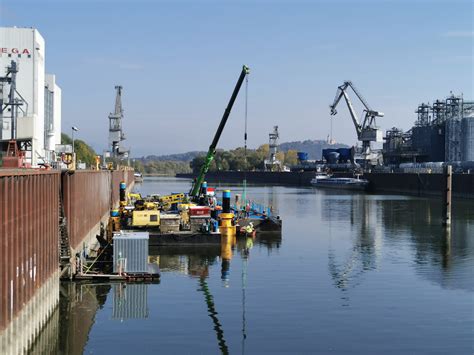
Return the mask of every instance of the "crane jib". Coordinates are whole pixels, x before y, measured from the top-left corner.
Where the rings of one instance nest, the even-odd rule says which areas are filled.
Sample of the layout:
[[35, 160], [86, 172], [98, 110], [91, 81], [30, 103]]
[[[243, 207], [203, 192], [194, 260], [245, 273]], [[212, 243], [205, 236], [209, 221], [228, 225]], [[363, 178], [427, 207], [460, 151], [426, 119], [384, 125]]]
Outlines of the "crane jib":
[[249, 73], [249, 68], [244, 65], [241, 72], [228, 104], [225, 110], [222, 118], [206, 156], [206, 159], [201, 168], [200, 173], [195, 182], [190, 193], [190, 196], [197, 196], [201, 184], [204, 180], [205, 174], [206, 174], [214, 157], [216, 148], [223, 130], [227, 121], [231, 111], [234, 103], [237, 97], [243, 82], [245, 78]]

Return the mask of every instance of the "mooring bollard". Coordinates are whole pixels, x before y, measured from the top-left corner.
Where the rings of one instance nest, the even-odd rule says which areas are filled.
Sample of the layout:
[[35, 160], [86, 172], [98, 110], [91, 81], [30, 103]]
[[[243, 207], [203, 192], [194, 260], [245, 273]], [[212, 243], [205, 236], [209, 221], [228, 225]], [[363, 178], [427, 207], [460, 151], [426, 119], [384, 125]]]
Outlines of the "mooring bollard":
[[447, 165], [444, 171], [444, 184], [445, 188], [443, 194], [443, 225], [447, 227], [451, 227], [451, 217], [452, 195], [452, 165]]

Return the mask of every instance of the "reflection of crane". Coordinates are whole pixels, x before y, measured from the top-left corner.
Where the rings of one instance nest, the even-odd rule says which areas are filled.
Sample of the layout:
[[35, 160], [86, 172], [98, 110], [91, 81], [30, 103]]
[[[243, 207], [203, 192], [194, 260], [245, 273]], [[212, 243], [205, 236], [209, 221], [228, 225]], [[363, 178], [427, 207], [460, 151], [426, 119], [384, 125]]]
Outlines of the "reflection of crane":
[[204, 162], [201, 168], [199, 175], [194, 183], [190, 193], [190, 196], [196, 197], [206, 174], [214, 158], [217, 145], [221, 135], [229, 116], [234, 103], [240, 90], [242, 84], [245, 78], [249, 73], [249, 68], [244, 65], [227, 107], [224, 113], [220, 123], [208, 151]]
[[208, 309], [208, 315], [212, 320], [214, 324], [214, 329], [216, 333], [218, 344], [222, 354], [229, 354], [229, 350], [224, 337], [224, 332], [221, 324], [217, 316], [218, 314], [215, 308], [214, 299], [209, 289], [205, 276], [201, 276], [199, 279], [199, 283], [200, 287], [199, 291], [202, 291], [205, 297], [206, 302]]
[[365, 199], [352, 199], [350, 209], [350, 225], [357, 224], [359, 228], [354, 244], [344, 260], [339, 262], [335, 252], [331, 245], [331, 238], [329, 243], [328, 258], [328, 270], [334, 282], [334, 286], [341, 290], [344, 293], [342, 298], [348, 306], [349, 299], [349, 289], [354, 288], [362, 282], [362, 278], [365, 273], [370, 270], [376, 270], [378, 267], [377, 261], [378, 253], [379, 231], [378, 226], [381, 225], [372, 219], [374, 215], [371, 211], [371, 204]]
[[[333, 103], [330, 107], [332, 116], [336, 115], [337, 113], [336, 107], [343, 96], [347, 105], [354, 125], [356, 130], [358, 140], [362, 142], [362, 152], [365, 160], [371, 159], [369, 156], [371, 152], [371, 142], [382, 142], [382, 131], [376, 127], [376, 117], [384, 117], [383, 113], [372, 109], [367, 102], [356, 88], [351, 81], [345, 81], [343, 85], [339, 86]], [[347, 92], [348, 88], [351, 88], [364, 107], [363, 113], [364, 117], [361, 123], [355, 111]]]

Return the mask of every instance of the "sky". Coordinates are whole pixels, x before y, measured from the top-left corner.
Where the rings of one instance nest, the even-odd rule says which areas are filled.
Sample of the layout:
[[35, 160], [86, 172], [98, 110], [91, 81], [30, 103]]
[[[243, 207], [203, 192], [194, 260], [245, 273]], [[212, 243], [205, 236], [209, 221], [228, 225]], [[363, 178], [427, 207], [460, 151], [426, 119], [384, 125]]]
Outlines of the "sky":
[[[431, 1], [426, 0], [278, 1], [233, 1], [69, 0], [0, 0], [0, 26], [35, 27], [46, 40], [46, 71], [55, 74], [62, 89], [62, 112], [63, 132], [68, 133], [73, 125], [81, 129], [75, 136], [89, 143], [100, 153], [108, 146], [108, 114], [114, 109], [115, 85], [123, 85], [125, 147], [131, 147], [131, 156], [156, 155], [208, 149], [243, 65], [248, 65], [251, 71], [248, 84], [248, 146], [253, 148], [267, 142], [273, 126], [278, 124], [281, 142], [311, 139], [326, 139], [331, 130], [329, 110], [338, 86], [350, 79], [374, 109], [386, 113], [377, 123], [384, 130], [395, 126], [407, 130], [414, 124], [418, 104], [444, 98], [452, 92], [473, 100], [473, 51], [474, 45], [473, 2], [461, 0]], [[243, 86], [218, 146], [227, 149], [243, 146], [245, 91]], [[356, 134], [346, 106], [342, 103], [333, 119], [332, 134], [336, 142], [356, 144]], [[357, 113], [361, 116], [362, 108], [356, 104]]]

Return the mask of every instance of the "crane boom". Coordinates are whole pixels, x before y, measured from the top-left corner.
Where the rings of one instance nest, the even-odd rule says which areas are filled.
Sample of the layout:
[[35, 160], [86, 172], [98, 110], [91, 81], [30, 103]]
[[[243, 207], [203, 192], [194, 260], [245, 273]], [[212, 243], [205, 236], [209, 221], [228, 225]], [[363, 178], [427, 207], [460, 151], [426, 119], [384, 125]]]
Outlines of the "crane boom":
[[351, 81], [345, 81], [342, 85], [338, 87], [334, 101], [332, 105], [330, 105], [331, 115], [333, 116], [337, 114], [336, 108], [340, 101], [342, 97], [344, 97], [351, 116], [351, 118], [355, 127], [358, 139], [360, 138], [361, 130], [362, 128], [358, 117], [354, 109], [351, 101], [346, 91], [349, 86], [353, 89]]
[[[342, 85], [338, 86], [335, 98], [332, 105], [330, 105], [330, 114], [333, 116], [337, 114], [336, 107], [344, 96], [353, 124], [356, 130], [358, 140], [362, 142], [362, 151], [367, 161], [369, 156], [371, 156], [371, 142], [377, 142], [381, 141], [381, 130], [376, 127], [376, 117], [384, 117], [383, 113], [372, 109], [368, 103], [351, 81], [344, 81]], [[361, 121], [358, 117], [355, 111], [348, 93], [350, 87], [364, 107], [363, 112], [363, 120]]]
[[353, 91], [362, 103], [366, 110], [368, 111], [372, 111], [371, 107], [369, 105], [363, 96], [359, 91], [355, 85], [350, 81], [345, 82], [351, 87]]
[[353, 123], [355, 127], [358, 139], [360, 139], [361, 131], [362, 131], [360, 122], [353, 107], [352, 103], [350, 99], [345, 90], [341, 92], [342, 93], [346, 101], [347, 106], [349, 110]]
[[[351, 81], [346, 81], [338, 87], [334, 101], [332, 105], [330, 105], [330, 112], [332, 116], [337, 114], [336, 108], [340, 101], [342, 97], [344, 97], [347, 105], [359, 139], [363, 133], [363, 131], [373, 129], [375, 128], [375, 118], [384, 116], [383, 112], [374, 111], [359, 91], [354, 85]], [[364, 107], [365, 114], [362, 124], [356, 114], [351, 101], [347, 93], [349, 86], [361, 102]]]
[[223, 130], [227, 121], [234, 103], [237, 97], [243, 82], [245, 78], [249, 73], [249, 68], [244, 65], [241, 72], [233, 92], [230, 99], [211, 144], [209, 147], [205, 160], [202, 166], [199, 174], [190, 192], [190, 196], [197, 197], [199, 189], [210, 166], [215, 155], [216, 148]]

